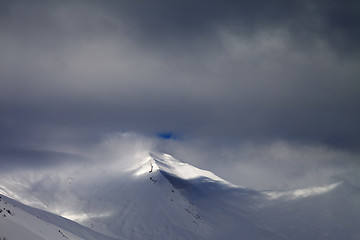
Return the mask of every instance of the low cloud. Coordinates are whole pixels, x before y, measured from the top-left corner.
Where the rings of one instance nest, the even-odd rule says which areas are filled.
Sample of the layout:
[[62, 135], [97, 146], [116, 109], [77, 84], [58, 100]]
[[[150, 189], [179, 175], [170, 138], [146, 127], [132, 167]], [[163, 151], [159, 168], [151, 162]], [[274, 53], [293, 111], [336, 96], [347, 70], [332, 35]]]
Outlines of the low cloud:
[[358, 171], [360, 171], [359, 154], [349, 151], [339, 150], [333, 149], [323, 145], [306, 145], [297, 143], [278, 141], [263, 143], [246, 142], [229, 145], [207, 140], [205, 141], [196, 141], [189, 143], [174, 142], [166, 144], [168, 151], [178, 158], [191, 163], [201, 168], [209, 170], [235, 184], [262, 190], [272, 189], [273, 190], [285, 190], [326, 185], [334, 183], [342, 180], [351, 182], [356, 185], [360, 185], [360, 179], [356, 176]]
[[[121, 173], [135, 167], [149, 157], [149, 152], [164, 152], [172, 155], [182, 161], [187, 162], [197, 167], [211, 171], [217, 175], [235, 184], [260, 190], [289, 190], [298, 188], [315, 187], [335, 183], [341, 181], [347, 181], [357, 186], [360, 186], [360, 180], [357, 176], [360, 170], [359, 155], [350, 151], [336, 150], [320, 145], [306, 145], [281, 141], [262, 143], [245, 142], [231, 145], [215, 141], [203, 140], [164, 139], [156, 136], [147, 136], [136, 133], [125, 132], [107, 135], [98, 143], [80, 149], [70, 145], [43, 151], [15, 151], [11, 152], [10, 158], [3, 154], [3, 161], [2, 166], [11, 166], [10, 171], [2, 168], [2, 174], [11, 176], [15, 179], [22, 179], [26, 176], [27, 185], [37, 182], [41, 183], [43, 178], [48, 178], [47, 182], [52, 181], [66, 181], [67, 178], [76, 176], [82, 183], [97, 181], [106, 182], [108, 177], [121, 176]], [[14, 156], [19, 157], [14, 160]]]

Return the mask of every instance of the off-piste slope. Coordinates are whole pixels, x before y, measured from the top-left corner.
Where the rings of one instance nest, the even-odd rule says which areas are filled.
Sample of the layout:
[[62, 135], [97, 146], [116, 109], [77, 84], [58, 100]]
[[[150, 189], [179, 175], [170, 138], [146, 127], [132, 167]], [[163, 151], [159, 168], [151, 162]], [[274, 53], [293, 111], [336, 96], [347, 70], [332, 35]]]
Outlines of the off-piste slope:
[[208, 171], [200, 169], [178, 160], [167, 154], [150, 153], [147, 157], [130, 168], [122, 171], [104, 171], [104, 169], [85, 169], [81, 171], [72, 170], [58, 174], [29, 176], [20, 174], [0, 181], [0, 190], [5, 194], [18, 200], [26, 200], [31, 206], [37, 206], [77, 221], [91, 229], [113, 238], [138, 239], [275, 239], [359, 239], [360, 232], [356, 224], [360, 222], [360, 193], [356, 187], [346, 182], [340, 182], [325, 186], [281, 192], [273, 191], [260, 192], [244, 187], [236, 186]]
[[29, 240], [116, 240], [111, 238], [96, 232], [68, 219], [53, 214], [45, 211], [27, 206], [0, 194], [0, 239], [5, 240], [20, 240], [24, 239]]

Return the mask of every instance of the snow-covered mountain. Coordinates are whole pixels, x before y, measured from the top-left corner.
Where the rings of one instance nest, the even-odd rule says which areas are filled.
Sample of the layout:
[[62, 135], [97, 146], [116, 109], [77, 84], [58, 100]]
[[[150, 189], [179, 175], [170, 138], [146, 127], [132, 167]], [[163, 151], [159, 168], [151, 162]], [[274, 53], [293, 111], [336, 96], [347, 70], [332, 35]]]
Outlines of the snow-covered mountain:
[[20, 240], [24, 239], [29, 240], [64, 240], [68, 239], [79, 240], [115, 240], [115, 239], [96, 232], [68, 219], [61, 217], [45, 211], [27, 206], [0, 194], [0, 240]]
[[[130, 168], [105, 172], [102, 168], [92, 169], [65, 170], [35, 174], [24, 172], [0, 177], [0, 193], [22, 202], [71, 219], [87, 227], [83, 227], [68, 220], [43, 211], [25, 206], [8, 199], [5, 200], [18, 207], [9, 209], [15, 216], [1, 217], [0, 236], [11, 239], [12, 229], [19, 225], [42, 237], [36, 239], [61, 239], [61, 233], [70, 239], [240, 239], [360, 239], [360, 230], [358, 226], [360, 219], [360, 190], [346, 182], [339, 182], [331, 185], [283, 192], [270, 191], [262, 192], [234, 185], [208, 171], [202, 170], [176, 159], [169, 155], [150, 153], [147, 157]], [[40, 227], [42, 232], [55, 233], [58, 238], [39, 235]], [[39, 225], [28, 225], [27, 221], [18, 223], [24, 217], [35, 220], [28, 223]], [[44, 229], [44, 223], [52, 227]], [[10, 221], [12, 217], [19, 220]]]

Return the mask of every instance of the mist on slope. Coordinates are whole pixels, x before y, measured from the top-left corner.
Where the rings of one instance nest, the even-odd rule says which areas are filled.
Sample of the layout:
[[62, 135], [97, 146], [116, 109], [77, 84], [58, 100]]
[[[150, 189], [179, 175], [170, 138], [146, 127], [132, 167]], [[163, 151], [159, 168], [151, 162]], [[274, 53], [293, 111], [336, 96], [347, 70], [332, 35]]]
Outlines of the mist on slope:
[[[163, 139], [156, 136], [148, 136], [127, 132], [104, 136], [100, 142], [89, 146], [62, 145], [49, 143], [43, 146], [40, 152], [46, 152], [50, 154], [25, 155], [21, 156], [3, 155], [7, 166], [0, 169], [3, 176], [11, 176], [7, 180], [21, 176], [26, 176], [27, 181], [40, 183], [45, 179], [65, 179], [75, 176], [85, 182], [91, 182], [101, 179], [105, 181], [106, 178], [130, 169], [148, 157], [150, 152], [164, 152], [172, 155], [176, 158], [200, 168], [208, 170], [236, 185], [240, 185], [260, 190], [288, 190], [298, 188], [320, 186], [344, 180], [360, 185], [357, 174], [360, 170], [358, 161], [360, 154], [332, 149], [319, 145], [303, 145], [281, 141], [277, 141], [265, 143], [255, 143], [247, 142], [230, 145], [208, 140], [185, 140], [178, 138]], [[56, 156], [56, 161], [50, 161]], [[32, 164], [22, 164], [26, 161]], [[58, 156], [67, 156], [62, 158]]]

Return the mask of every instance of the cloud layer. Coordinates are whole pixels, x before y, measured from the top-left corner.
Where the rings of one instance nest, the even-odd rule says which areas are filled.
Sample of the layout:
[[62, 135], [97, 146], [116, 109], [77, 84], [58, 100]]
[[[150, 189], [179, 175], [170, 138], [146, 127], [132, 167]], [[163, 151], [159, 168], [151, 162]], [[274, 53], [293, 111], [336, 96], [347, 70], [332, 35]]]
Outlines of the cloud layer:
[[[359, 45], [360, 37], [358, 27], [360, 7], [358, 1], [230, 1], [225, 3], [202, 1], [154, 1], [147, 3], [136, 1], [59, 1], [13, 1], [0, 3], [0, 50], [3, 56], [0, 60], [0, 144], [3, 154], [1, 161], [6, 162], [27, 154], [29, 158], [13, 161], [21, 166], [27, 161], [36, 164], [37, 159], [58, 159], [54, 163], [68, 159], [68, 148], [83, 149], [98, 144], [103, 136], [119, 132], [136, 132], [151, 138], [165, 132], [170, 133], [185, 142], [204, 141], [204, 145], [221, 152], [220, 144], [226, 148], [252, 141], [266, 156], [266, 146], [276, 149], [279, 141], [294, 146], [323, 146], [336, 156], [338, 151], [344, 151], [353, 156], [360, 146], [359, 110], [360, 94]], [[240, 162], [242, 152], [232, 157], [232, 162]], [[295, 162], [307, 162], [299, 156]], [[343, 160], [345, 165], [351, 160]]]

